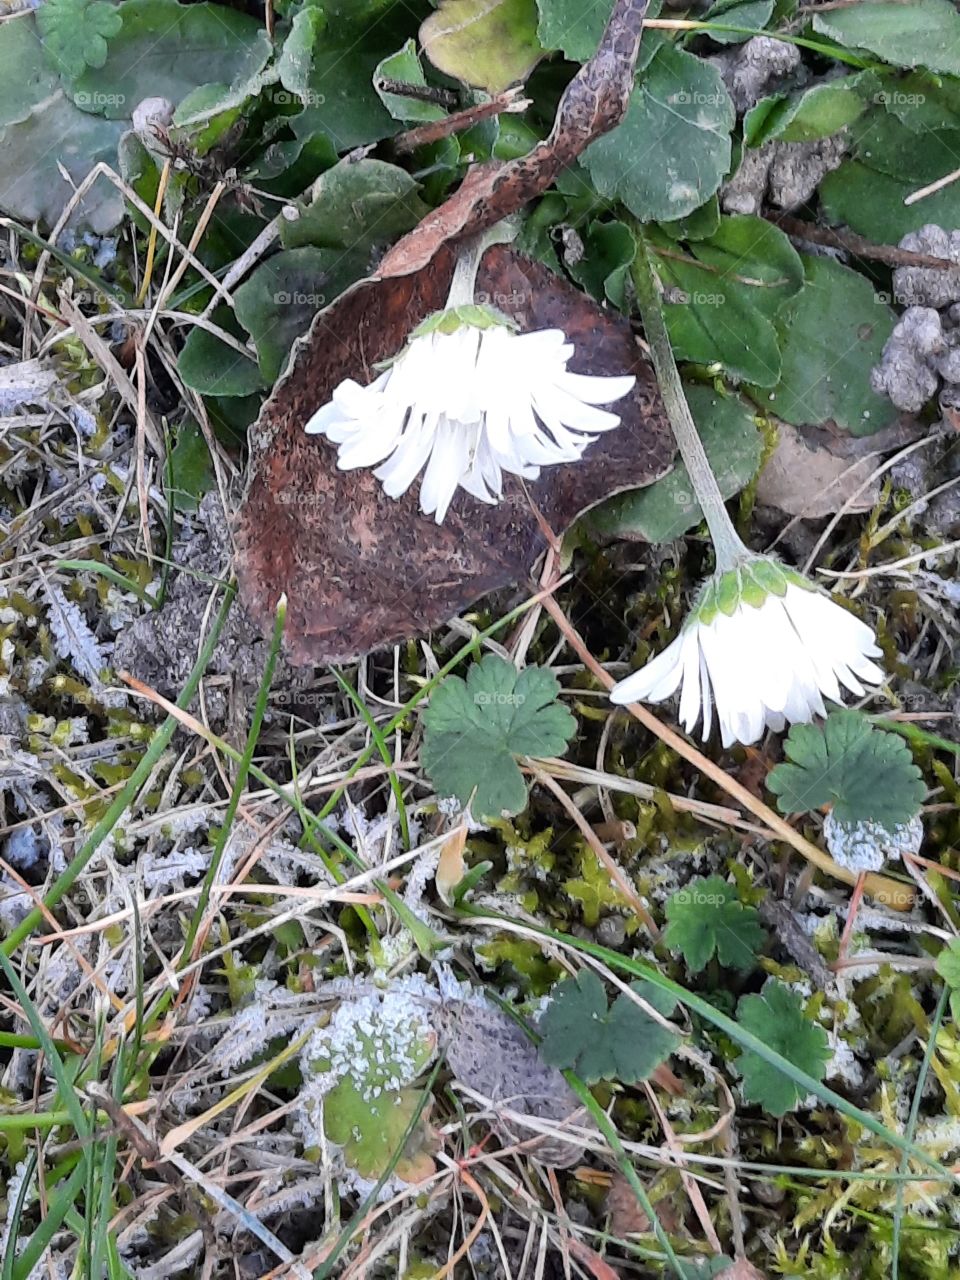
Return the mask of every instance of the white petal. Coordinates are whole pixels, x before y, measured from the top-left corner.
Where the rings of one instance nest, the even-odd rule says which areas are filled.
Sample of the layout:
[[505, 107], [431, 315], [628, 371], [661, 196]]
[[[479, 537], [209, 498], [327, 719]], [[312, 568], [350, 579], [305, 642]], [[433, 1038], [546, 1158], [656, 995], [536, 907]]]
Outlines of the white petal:
[[665, 689], [655, 700], [659, 701], [669, 696], [679, 687], [683, 672], [683, 648], [685, 637], [683, 632], [668, 647], [638, 671], [633, 673], [613, 687], [610, 693], [611, 701], [619, 705], [650, 699], [650, 689]]
[[614, 376], [586, 375], [566, 371], [554, 381], [560, 389], [588, 404], [599, 405], [610, 404], [624, 397], [634, 386], [636, 379], [634, 375]]

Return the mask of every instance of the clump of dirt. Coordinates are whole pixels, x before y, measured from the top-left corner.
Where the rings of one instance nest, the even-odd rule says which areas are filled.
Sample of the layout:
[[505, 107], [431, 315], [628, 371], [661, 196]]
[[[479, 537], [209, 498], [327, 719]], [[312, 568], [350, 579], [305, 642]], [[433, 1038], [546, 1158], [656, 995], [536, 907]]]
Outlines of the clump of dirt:
[[[216, 612], [209, 606], [215, 581], [226, 582], [230, 576], [232, 546], [227, 518], [218, 494], [214, 491], [203, 498], [195, 519], [185, 523], [181, 536], [172, 549], [172, 559], [183, 568], [172, 573], [165, 602], [160, 609], [144, 613], [116, 637], [114, 667], [126, 671], [170, 699], [176, 698], [187, 680]], [[231, 708], [239, 708], [244, 715], [255, 699], [264, 671], [270, 645], [239, 601], [235, 600], [207, 669], [203, 684], [205, 713], [212, 726], [232, 720]], [[311, 669], [291, 669], [280, 655], [273, 690], [305, 687], [312, 675]]]

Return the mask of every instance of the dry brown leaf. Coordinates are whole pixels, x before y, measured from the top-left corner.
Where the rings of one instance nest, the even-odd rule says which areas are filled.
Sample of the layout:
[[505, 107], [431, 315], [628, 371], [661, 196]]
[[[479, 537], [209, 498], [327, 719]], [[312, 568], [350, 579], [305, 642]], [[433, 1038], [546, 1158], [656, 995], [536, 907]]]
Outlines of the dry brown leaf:
[[277, 597], [285, 591], [289, 602], [284, 640], [291, 662], [305, 664], [345, 661], [435, 628], [489, 592], [524, 580], [547, 543], [537, 511], [558, 535], [584, 511], [614, 493], [647, 485], [669, 469], [675, 445], [652, 369], [640, 356], [627, 320], [602, 308], [545, 267], [498, 245], [485, 254], [475, 286], [524, 329], [563, 328], [576, 346], [570, 369], [597, 374], [636, 373], [637, 385], [616, 407], [622, 424], [592, 444], [579, 464], [547, 467], [538, 481], [526, 484], [507, 476], [503, 502], [490, 507], [459, 491], [442, 526], [420, 513], [418, 482], [399, 501], [387, 497], [370, 470], [338, 471], [335, 447], [321, 437], [304, 433], [304, 425], [345, 377], [370, 382], [374, 364], [397, 353], [413, 326], [445, 304], [455, 260], [451, 250], [443, 248], [425, 270], [391, 279], [360, 282], [317, 315], [309, 332], [295, 345], [288, 367], [251, 430], [251, 477], [237, 527], [237, 570], [244, 603], [265, 632], [272, 628]]

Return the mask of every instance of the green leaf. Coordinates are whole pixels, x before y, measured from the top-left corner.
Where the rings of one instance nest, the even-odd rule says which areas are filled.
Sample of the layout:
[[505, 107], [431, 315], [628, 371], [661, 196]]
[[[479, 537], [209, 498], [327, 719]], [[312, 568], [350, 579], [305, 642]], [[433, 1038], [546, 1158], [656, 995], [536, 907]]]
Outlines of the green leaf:
[[960, 79], [948, 76], [937, 76], [922, 70], [906, 73], [886, 72], [879, 76], [879, 89], [874, 100], [883, 105], [885, 110], [916, 134], [945, 129], [960, 129]]
[[419, 87], [426, 87], [426, 81], [417, 51], [416, 41], [410, 38], [399, 51], [385, 58], [377, 65], [374, 75], [374, 88], [386, 108], [394, 119], [407, 123], [420, 123], [433, 121], [444, 118], [446, 113], [441, 107], [433, 103], [383, 89], [381, 85], [383, 80], [387, 80]]
[[949, 942], [940, 952], [936, 961], [936, 970], [950, 988], [960, 990], [960, 937], [952, 937]]
[[832, 804], [832, 813], [839, 823], [875, 822], [889, 831], [908, 822], [916, 816], [925, 794], [924, 782], [905, 741], [899, 736], [876, 727], [861, 713], [850, 709], [831, 712], [822, 726], [805, 724], [792, 726], [784, 747], [788, 762], [776, 766], [768, 775], [768, 787], [777, 797], [777, 805], [783, 813], [804, 813]]
[[28, 16], [21, 16], [15, 20], [0, 22], [0, 127], [15, 123], [26, 118], [34, 107], [54, 93], [58, 85], [58, 78], [48, 63], [33, 20]]
[[309, 91], [309, 78], [315, 49], [318, 39], [326, 27], [326, 16], [321, 8], [311, 5], [298, 12], [294, 17], [289, 34], [284, 41], [277, 63], [277, 69], [280, 82], [285, 90], [303, 99]]
[[[704, 21], [759, 30], [766, 26], [773, 13], [775, 0], [718, 0], [706, 13]], [[742, 43], [751, 37], [746, 34], [717, 31], [709, 32], [711, 40], [720, 44], [731, 44]]]
[[721, 217], [718, 198], [715, 194], [704, 204], [687, 217], [674, 220], [662, 221], [658, 223], [659, 229], [675, 241], [695, 241], [709, 239], [719, 230]]
[[667, 926], [663, 939], [665, 946], [681, 953], [691, 974], [699, 973], [714, 956], [725, 966], [746, 971], [755, 967], [758, 953], [766, 937], [755, 908], [742, 904], [738, 899], [735, 888], [718, 875], [694, 880], [671, 896], [666, 906]]
[[897, 317], [877, 295], [866, 277], [826, 257], [804, 257], [805, 285], [798, 294], [787, 300], [777, 315], [777, 329], [780, 337], [782, 376], [772, 392], [750, 391], [759, 404], [795, 426], [832, 423], [856, 436], [870, 435], [889, 424], [898, 416], [895, 406], [870, 388], [870, 373], [891, 333]]
[[465, 83], [497, 94], [516, 82], [523, 82], [544, 53], [537, 35], [537, 0], [441, 0], [440, 8], [424, 21], [420, 29], [420, 39], [427, 57], [442, 72]]
[[476, 817], [516, 814], [526, 806], [527, 790], [515, 757], [561, 755], [577, 727], [574, 717], [556, 701], [560, 690], [556, 677], [545, 669], [529, 665], [519, 674], [513, 664], [491, 653], [470, 668], [466, 680], [449, 675], [435, 691], [423, 716], [425, 733], [421, 762], [440, 796], [453, 796], [465, 806], [477, 790], [470, 807]]
[[721, 362], [729, 375], [762, 386], [775, 386], [780, 376], [779, 338], [773, 321], [781, 305], [804, 286], [803, 263], [784, 233], [763, 219], [751, 216], [723, 217], [714, 236], [691, 244], [685, 252], [667, 239], [652, 239], [658, 273], [664, 285], [681, 291], [684, 302], [665, 302], [664, 311], [676, 358], [707, 364]]
[[593, 221], [584, 236], [585, 252], [581, 258], [568, 264], [570, 275], [602, 303], [608, 300], [623, 311], [627, 305], [626, 285], [630, 267], [636, 255], [636, 241], [632, 231], [625, 223], [619, 221], [605, 222]]
[[102, 68], [107, 56], [107, 39], [118, 32], [123, 22], [119, 10], [105, 0], [46, 0], [36, 12], [36, 22], [49, 60], [64, 77], [72, 79], [80, 75], [86, 67]]
[[365, 158], [357, 161], [343, 160], [321, 175], [313, 186], [311, 204], [299, 207], [299, 217], [281, 223], [281, 243], [288, 249], [308, 245], [364, 251], [392, 241], [415, 226], [429, 211], [417, 194], [419, 185], [404, 169], [380, 160]]
[[735, 112], [717, 68], [669, 43], [660, 43], [633, 92], [626, 116], [615, 129], [591, 143], [581, 161], [590, 172], [599, 195], [618, 198], [641, 221], [681, 219], [713, 196], [729, 167]]
[[[536, 0], [539, 13], [538, 30], [539, 38], [544, 48], [562, 50], [566, 57], [574, 61], [585, 62], [596, 52], [603, 32], [612, 12], [614, 0], [599, 0], [595, 3], [584, 4], [582, 0]], [[651, 5], [651, 17], [655, 7]]]
[[[551, 1066], [573, 1070], [589, 1085], [606, 1078], [629, 1084], [645, 1079], [669, 1056], [679, 1041], [679, 1036], [663, 1027], [622, 992], [609, 1009], [604, 986], [593, 970], [584, 969], [572, 980], [565, 980], [554, 989], [553, 996], [537, 1027], [543, 1038], [539, 1051], [543, 1060]], [[647, 982], [631, 983], [631, 990], [666, 1018], [673, 1013], [675, 1001]]]
[[[764, 1041], [773, 1050], [818, 1081], [822, 1080], [831, 1055], [825, 1031], [805, 1017], [800, 998], [772, 977], [765, 983], [761, 994], [744, 996], [738, 1004], [738, 1021], [742, 1027]], [[800, 1091], [792, 1080], [753, 1052], [746, 1051], [735, 1060], [742, 1076], [743, 1097], [749, 1102], [756, 1102], [772, 1115], [782, 1116], [801, 1099]]]
[[196, 510], [203, 495], [215, 487], [215, 479], [208, 447], [198, 426], [192, 422], [187, 422], [178, 429], [176, 444], [171, 454], [172, 494], [174, 509], [179, 512], [188, 512]]
[[[904, 199], [923, 185], [915, 181], [892, 176], [859, 161], [848, 161], [824, 177], [819, 190], [821, 205], [829, 222], [844, 225], [877, 243], [896, 245], [909, 232], [918, 230], [929, 222], [944, 227], [960, 227], [960, 185], [954, 183], [914, 204], [904, 205]], [[917, 135], [917, 147], [922, 150], [925, 145], [924, 135]]]
[[[364, 1178], [376, 1179], [385, 1171], [419, 1104], [420, 1090], [409, 1088], [382, 1093], [374, 1100], [367, 1100], [352, 1079], [347, 1077], [332, 1089], [325, 1102], [324, 1121], [328, 1139], [343, 1147], [344, 1160]], [[421, 1122], [393, 1170], [403, 1181], [417, 1181], [432, 1171], [433, 1163], [425, 1149], [427, 1145], [426, 1117], [421, 1115]]]
[[870, 73], [868, 82], [859, 74], [817, 85], [792, 95], [780, 94], [763, 99], [747, 112], [744, 121], [744, 142], [751, 147], [758, 147], [773, 139], [789, 142], [809, 142], [833, 135], [860, 117], [867, 108], [868, 98], [862, 86], [869, 84], [876, 91], [880, 82]]
[[941, 126], [926, 131], [920, 140], [916, 132], [903, 124], [896, 116], [883, 109], [875, 109], [856, 132], [855, 157], [872, 167], [895, 177], [913, 180], [918, 185], [929, 183], [956, 168], [960, 144], [960, 129]]
[[254, 339], [263, 376], [269, 384], [276, 380], [295, 338], [305, 332], [314, 315], [363, 275], [367, 257], [355, 252], [305, 247], [281, 252], [260, 265], [235, 292], [236, 316]]
[[378, 141], [396, 132], [398, 125], [372, 88], [377, 66], [410, 36], [411, 14], [405, 0], [385, 5], [382, 12], [358, 11], [355, 21], [329, 15], [327, 25], [309, 53], [309, 70], [304, 83], [296, 91], [305, 105], [303, 111], [290, 119], [289, 124], [298, 138], [308, 141], [318, 133], [326, 134], [340, 153]]
[[960, 74], [960, 16], [950, 0], [912, 0], [908, 5], [892, 0], [877, 2], [861, 3], [828, 11], [816, 12], [813, 17], [814, 30], [835, 40], [846, 48], [870, 51], [893, 65], [910, 68], [924, 66], [930, 71]]
[[173, 0], [126, 0], [114, 10], [122, 23], [108, 42], [107, 55], [96, 71], [86, 70], [73, 84], [74, 99], [82, 106], [112, 119], [129, 119], [136, 105], [145, 97], [156, 96], [168, 98], [175, 105], [198, 87], [209, 84], [227, 86], [247, 79], [262, 67], [269, 45], [260, 24], [253, 18], [221, 5], [209, 3], [182, 5]]
[[[60, 90], [34, 107], [28, 116], [0, 131], [0, 208], [28, 224], [36, 221], [52, 227], [79, 184], [98, 161], [116, 164], [118, 141], [124, 128], [121, 123], [80, 111]], [[79, 205], [70, 225], [82, 225], [101, 235], [111, 231], [123, 218], [124, 206], [122, 194], [108, 182], [100, 180]], [[72, 182], [61, 175], [62, 165]], [[69, 139], [69, 148], [64, 146], [64, 139]]]
[[[256, 360], [246, 357], [203, 327], [197, 325], [190, 329], [177, 362], [178, 370], [186, 385], [204, 395], [233, 396], [246, 396], [263, 387], [264, 381]], [[231, 323], [234, 315], [229, 307], [216, 308], [210, 320], [229, 332], [239, 327]]]
[[585, 926], [591, 928], [595, 927], [604, 908], [617, 908], [630, 907], [622, 892], [612, 880], [609, 873], [592, 849], [585, 845], [580, 854], [580, 878], [566, 880], [563, 885], [565, 892], [573, 899], [580, 902]]
[[[586, 513], [575, 527], [588, 533], [643, 540], [654, 544], [672, 540], [698, 524], [703, 516], [684, 464], [678, 459], [672, 472], [643, 489], [631, 490], [610, 499]], [[737, 396], [720, 394], [711, 387], [690, 384], [685, 387], [688, 402], [723, 496], [728, 498], [740, 491], [755, 475], [760, 465], [763, 443], [753, 412]]]

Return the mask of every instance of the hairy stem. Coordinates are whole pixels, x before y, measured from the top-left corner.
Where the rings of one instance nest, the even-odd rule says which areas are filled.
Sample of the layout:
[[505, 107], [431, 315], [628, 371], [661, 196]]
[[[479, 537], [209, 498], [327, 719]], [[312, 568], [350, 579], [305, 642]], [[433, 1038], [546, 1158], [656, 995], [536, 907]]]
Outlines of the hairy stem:
[[750, 554], [738, 535], [726, 510], [723, 498], [691, 414], [683, 389], [670, 342], [659, 294], [658, 282], [642, 227], [637, 226], [638, 248], [632, 270], [640, 313], [667, 413], [684, 463], [714, 544], [718, 573], [734, 568]]

